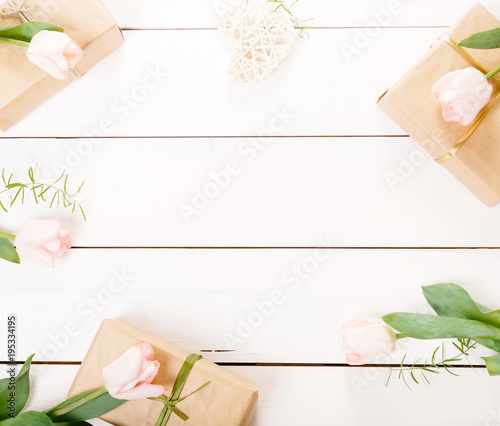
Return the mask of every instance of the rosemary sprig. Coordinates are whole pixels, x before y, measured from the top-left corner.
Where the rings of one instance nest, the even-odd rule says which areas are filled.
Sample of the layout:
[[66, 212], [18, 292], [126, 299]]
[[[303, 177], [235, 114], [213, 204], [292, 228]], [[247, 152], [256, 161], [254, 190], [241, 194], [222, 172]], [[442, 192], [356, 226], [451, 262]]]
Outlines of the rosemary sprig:
[[[406, 353], [401, 362], [400, 366], [396, 368], [390, 367], [385, 382], [385, 386], [388, 386], [393, 373], [397, 373], [398, 379], [403, 381], [408, 388], [411, 389], [405, 374], [410, 374], [411, 379], [418, 385], [422, 382], [427, 385], [431, 385], [426, 373], [439, 374], [440, 370], [444, 368], [450, 375], [459, 376], [449, 369], [453, 367], [452, 364], [463, 360], [464, 359], [472, 366], [469, 360], [469, 351], [476, 348], [477, 343], [469, 339], [460, 338], [455, 342], [451, 342], [458, 351], [458, 354], [448, 359], [445, 354], [445, 345], [444, 343], [436, 348], [433, 353], [430, 362], [423, 362], [420, 358], [415, 360], [411, 365], [405, 365]], [[438, 352], [441, 352], [441, 360], [437, 359]], [[421, 382], [416, 378], [417, 374]]]
[[[37, 182], [34, 169], [31, 166], [28, 170], [28, 182], [15, 182], [13, 179], [14, 175], [10, 174], [7, 178], [5, 169], [2, 169], [1, 178], [3, 185], [0, 184], [0, 209], [6, 212], [18, 201], [24, 204], [26, 192], [31, 193], [36, 204], [43, 202], [50, 202], [49, 207], [53, 207], [57, 208], [61, 205], [65, 208], [71, 209], [73, 214], [78, 209], [81, 213], [85, 221], [86, 217], [83, 207], [83, 202], [77, 201], [85, 182], [82, 182], [77, 191], [73, 192], [68, 192], [68, 174], [65, 170], [53, 183], [47, 183]], [[7, 195], [10, 197], [9, 202], [1, 199]]]
[[285, 1], [281, 0], [267, 0], [268, 3], [276, 3], [277, 5], [274, 10], [275, 13], [281, 9], [290, 15], [290, 20], [299, 31], [299, 35], [301, 38], [310, 37], [309, 33], [307, 32], [310, 28], [305, 25], [305, 22], [311, 21], [314, 19], [307, 19], [303, 20], [296, 17], [292, 11], [293, 6], [300, 0], [294, 0], [289, 6]]

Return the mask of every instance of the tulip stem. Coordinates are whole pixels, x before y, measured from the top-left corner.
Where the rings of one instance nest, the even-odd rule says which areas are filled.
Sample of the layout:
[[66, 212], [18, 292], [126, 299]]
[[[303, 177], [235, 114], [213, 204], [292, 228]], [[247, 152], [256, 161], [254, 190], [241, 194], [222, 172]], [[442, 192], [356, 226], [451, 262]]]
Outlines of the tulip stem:
[[61, 408], [56, 407], [45, 412], [51, 419], [55, 419], [64, 415], [82, 406], [107, 392], [106, 388], [103, 387], [99, 389], [90, 393], [82, 398], [76, 400], [66, 405], [63, 403]]
[[500, 72], [500, 64], [484, 76], [488, 79], [488, 80], [494, 76], [499, 72]]
[[18, 40], [12, 39], [10, 38], [0, 37], [0, 43], [7, 43], [16, 45], [28, 48], [29, 47], [29, 43]]
[[0, 232], [0, 238], [5, 238], [10, 240], [14, 240], [16, 237], [16, 236], [12, 234], [8, 234], [6, 233]]

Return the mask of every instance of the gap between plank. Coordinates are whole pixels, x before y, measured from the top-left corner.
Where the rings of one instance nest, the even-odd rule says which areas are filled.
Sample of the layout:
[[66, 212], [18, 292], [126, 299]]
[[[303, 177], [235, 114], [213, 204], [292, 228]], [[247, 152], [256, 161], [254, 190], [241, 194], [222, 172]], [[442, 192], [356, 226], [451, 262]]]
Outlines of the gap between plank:
[[[209, 136], [205, 135], [197, 136], [119, 136], [104, 136], [98, 138], [104, 140], [123, 139], [240, 139], [257, 138], [268, 139], [317, 138], [321, 139], [336, 138], [410, 138], [406, 133], [401, 135], [276, 135], [272, 136], [232, 135], [219, 136], [213, 135]], [[31, 140], [35, 139], [60, 140], [71, 140], [88, 139], [84, 136], [16, 136], [11, 137], [5, 136], [0, 136], [0, 140]]]
[[[363, 27], [355, 26], [312, 26], [307, 28], [310, 30], [338, 30], [361, 29], [448, 29], [450, 26], [361, 26]], [[190, 28], [184, 27], [151, 28], [122, 27], [120, 28], [124, 31], [215, 31], [218, 29], [214, 27], [194, 27]]]
[[347, 246], [349, 247], [336, 246], [332, 247], [322, 246], [257, 246], [250, 247], [242, 246], [219, 246], [215, 247], [209, 246], [73, 246], [71, 250], [92, 250], [96, 249], [115, 250], [131, 250], [135, 249], [144, 250], [311, 250], [315, 249], [334, 250], [498, 250], [500, 247], [423, 247], [363, 247], [361, 246], [357, 247]]
[[[377, 364], [355, 365], [351, 365], [344, 363], [265, 363], [259, 362], [255, 363], [235, 362], [215, 362], [215, 364], [225, 367], [239, 366], [244, 367], [308, 367], [349, 368], [397, 368], [401, 367], [401, 364]], [[83, 363], [79, 361], [33, 361], [32, 365], [63, 366], [79, 366]], [[465, 364], [463, 365], [455, 365], [451, 368], [464, 369], [486, 369], [486, 365], [475, 365]], [[5, 361], [0, 361], [0, 365], [20, 365], [24, 364], [24, 361], [9, 362]], [[417, 368], [425, 366], [422, 364], [403, 364], [403, 368], [415, 367]]]

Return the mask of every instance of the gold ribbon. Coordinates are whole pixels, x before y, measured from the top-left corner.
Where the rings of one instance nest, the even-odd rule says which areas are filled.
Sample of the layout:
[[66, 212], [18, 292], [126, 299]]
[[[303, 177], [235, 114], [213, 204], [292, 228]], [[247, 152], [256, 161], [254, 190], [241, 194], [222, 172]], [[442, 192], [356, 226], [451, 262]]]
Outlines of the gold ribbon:
[[465, 133], [453, 147], [446, 154], [439, 158], [434, 160], [439, 164], [441, 164], [447, 161], [453, 157], [467, 141], [474, 132], [485, 117], [491, 108], [500, 96], [500, 91], [489, 103], [482, 112], [476, 119]]
[[[436, 159], [435, 160], [439, 165], [454, 157], [474, 132], [500, 96], [500, 91], [486, 106], [481, 114], [476, 119], [453, 147], [444, 155]], [[438, 38], [446, 42], [465, 58], [465, 59], [473, 64], [485, 74], [489, 72], [486, 68], [475, 59], [452, 39], [448, 35], [444, 35]], [[500, 80], [500, 78], [496, 74], [493, 78]]]
[[[25, 22], [31, 22], [35, 21], [34, 17], [31, 15], [30, 11], [34, 9], [33, 7], [29, 8], [25, 8], [24, 4], [26, 0], [8, 0], [6, 5], [0, 8], [0, 15], [13, 15], [17, 14]], [[76, 69], [72, 68], [68, 69], [68, 71], [72, 76], [75, 80], [81, 78], [81, 76]]]
[[[481, 114], [476, 119], [453, 147], [445, 154], [435, 160], [439, 165], [453, 158], [474, 132], [495, 103], [500, 97], [500, 90], [497, 95], [491, 99], [489, 103], [484, 108]], [[485, 74], [486, 74], [490, 71], [472, 57], [472, 56], [447, 35], [443, 35], [437, 39], [439, 40], [443, 40], [452, 47], [468, 61], [474, 65]], [[377, 102], [377, 103], [386, 95], [389, 90], [381, 95]], [[496, 75], [492, 77], [498, 81], [500, 81], [500, 76]]]

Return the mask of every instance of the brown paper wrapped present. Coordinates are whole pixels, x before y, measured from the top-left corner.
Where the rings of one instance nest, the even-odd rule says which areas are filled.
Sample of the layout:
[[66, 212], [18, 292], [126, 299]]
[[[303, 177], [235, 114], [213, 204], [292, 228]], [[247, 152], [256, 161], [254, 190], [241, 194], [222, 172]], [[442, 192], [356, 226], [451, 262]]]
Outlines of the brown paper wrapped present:
[[[489, 110], [485, 112], [483, 119], [479, 118], [476, 129], [467, 134], [468, 128], [456, 123], [448, 123], [443, 120], [440, 103], [431, 96], [431, 87], [446, 73], [472, 66], [487, 72], [500, 64], [500, 50], [488, 50], [462, 49], [455, 44], [475, 33], [499, 27], [500, 22], [480, 4], [475, 4], [443, 37], [436, 41], [427, 53], [394, 85], [379, 99], [379, 106], [386, 113], [406, 132], [482, 201], [489, 206], [495, 206], [500, 200], [500, 99], [495, 102]], [[492, 78], [490, 82], [494, 88], [492, 99], [496, 99], [500, 85], [498, 79]]]
[[[123, 36], [120, 29], [112, 16], [100, 0], [54, 0], [50, 1], [42, 0], [26, 0], [22, 5], [35, 20], [51, 23], [63, 27], [66, 33], [80, 45], [84, 51], [84, 59], [77, 65], [76, 69], [81, 76], [123, 43]], [[7, 44], [0, 44], [0, 130], [4, 131], [11, 127], [75, 79], [71, 76], [66, 80], [58, 80], [47, 74], [29, 61], [26, 56], [26, 48]], [[0, 28], [10, 27], [19, 25], [24, 22], [18, 14], [0, 14]], [[9, 4], [0, 1], [0, 9], [4, 10]], [[7, 13], [13, 9], [6, 8]]]
[[[209, 385], [175, 405], [190, 418], [186, 422], [173, 414], [168, 422], [168, 426], [244, 426], [248, 424], [257, 402], [258, 392], [255, 383], [209, 361], [201, 358], [195, 365], [189, 376], [181, 396], [188, 395], [209, 380]], [[162, 365], [153, 383], [165, 386], [169, 392], [185, 359], [191, 353], [118, 320], [104, 320], [77, 374], [69, 393], [69, 397], [88, 391], [97, 389], [103, 386], [102, 369], [120, 356], [133, 345], [144, 342], [151, 344], [155, 353], [155, 358]], [[163, 408], [161, 403], [149, 400], [129, 401], [102, 417], [102, 419], [116, 426], [154, 426]]]

